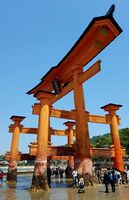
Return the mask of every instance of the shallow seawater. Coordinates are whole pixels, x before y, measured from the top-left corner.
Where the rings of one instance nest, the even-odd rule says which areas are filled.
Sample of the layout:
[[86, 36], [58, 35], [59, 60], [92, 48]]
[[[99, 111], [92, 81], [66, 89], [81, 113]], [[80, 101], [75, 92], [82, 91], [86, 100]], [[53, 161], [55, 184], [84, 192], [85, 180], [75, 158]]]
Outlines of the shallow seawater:
[[16, 185], [10, 184], [9, 186], [6, 182], [6, 179], [4, 178], [3, 182], [0, 182], [0, 200], [129, 200], [129, 185], [123, 185], [116, 188], [116, 192], [114, 193], [111, 192], [111, 188], [109, 188], [109, 192], [108, 194], [104, 193], [105, 190], [104, 185], [99, 185], [95, 187], [90, 187], [86, 188], [84, 193], [78, 193], [78, 192], [77, 188], [73, 188], [69, 187], [70, 183], [65, 179], [52, 179], [52, 186], [49, 192], [43, 192], [45, 191], [39, 192], [29, 192], [29, 189], [31, 185], [32, 178], [32, 174], [28, 175], [19, 175], [18, 178]]

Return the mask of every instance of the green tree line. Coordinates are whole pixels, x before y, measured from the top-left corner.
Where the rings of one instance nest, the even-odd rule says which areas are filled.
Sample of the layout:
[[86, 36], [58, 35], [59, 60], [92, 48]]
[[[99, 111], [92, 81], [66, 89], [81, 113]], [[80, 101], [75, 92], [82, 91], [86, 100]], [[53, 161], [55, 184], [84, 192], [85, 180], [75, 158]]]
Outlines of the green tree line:
[[[93, 136], [94, 137], [90, 138], [90, 142], [94, 147], [101, 148], [106, 148], [110, 147], [111, 143], [111, 135], [108, 133], [103, 135]], [[120, 141], [121, 145], [126, 149], [126, 152], [129, 156], [129, 128], [123, 128], [125, 129], [120, 129], [119, 131]]]

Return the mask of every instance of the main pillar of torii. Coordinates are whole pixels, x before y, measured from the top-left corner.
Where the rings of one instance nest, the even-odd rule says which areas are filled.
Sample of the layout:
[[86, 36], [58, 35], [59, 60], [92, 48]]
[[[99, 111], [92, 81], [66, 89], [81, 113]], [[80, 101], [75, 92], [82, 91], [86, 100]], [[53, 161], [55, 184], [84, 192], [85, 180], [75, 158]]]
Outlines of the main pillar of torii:
[[82, 175], [88, 173], [88, 174], [92, 174], [92, 162], [90, 158], [90, 147], [89, 134], [88, 125], [88, 121], [86, 117], [85, 110], [86, 110], [85, 106], [85, 102], [83, 88], [79, 81], [79, 76], [81, 73], [81, 67], [77, 66], [74, 68], [73, 75], [73, 83], [74, 99], [76, 118], [76, 131], [75, 129], [76, 135], [76, 143], [75, 150], [76, 148], [75, 161], [75, 167], [78, 171], [78, 174]]
[[45, 92], [40, 91], [34, 96], [40, 101], [41, 107], [39, 116], [38, 127], [38, 142], [37, 153], [35, 162], [35, 166], [33, 175], [31, 189], [36, 190], [40, 189], [47, 190], [48, 190], [47, 173], [47, 154], [48, 140], [49, 128], [50, 124], [49, 123], [50, 113], [49, 109], [50, 101], [49, 101], [52, 96], [52, 94]]

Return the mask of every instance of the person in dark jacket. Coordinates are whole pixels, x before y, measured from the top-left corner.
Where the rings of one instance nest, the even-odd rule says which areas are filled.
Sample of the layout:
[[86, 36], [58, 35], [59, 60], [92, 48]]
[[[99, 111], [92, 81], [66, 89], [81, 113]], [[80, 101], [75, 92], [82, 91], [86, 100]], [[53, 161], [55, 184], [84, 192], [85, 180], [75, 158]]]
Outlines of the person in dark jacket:
[[112, 190], [112, 192], [115, 192], [115, 188], [116, 178], [115, 170], [112, 169], [109, 173], [110, 182]]
[[108, 187], [110, 183], [110, 181], [109, 172], [107, 171], [104, 172], [103, 182], [105, 185], [105, 193], [108, 193], [109, 192]]

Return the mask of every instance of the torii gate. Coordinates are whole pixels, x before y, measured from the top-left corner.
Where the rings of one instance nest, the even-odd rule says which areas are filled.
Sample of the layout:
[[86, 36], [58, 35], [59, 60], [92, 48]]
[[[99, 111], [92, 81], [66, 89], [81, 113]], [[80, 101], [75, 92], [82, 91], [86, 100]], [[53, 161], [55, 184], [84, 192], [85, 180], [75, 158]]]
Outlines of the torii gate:
[[[29, 94], [33, 94], [36, 99], [40, 101], [38, 104], [39, 108], [38, 139], [38, 144], [35, 164], [35, 168], [33, 176], [32, 184], [32, 188], [39, 188], [39, 186], [43, 189], [47, 188], [46, 172], [47, 170], [47, 157], [48, 139], [50, 123], [50, 109], [51, 105], [68, 93], [73, 90], [74, 94], [74, 103], [75, 107], [74, 116], [76, 126], [75, 130], [76, 134], [75, 161], [75, 165], [80, 175], [87, 173], [91, 174], [92, 164], [90, 152], [89, 136], [88, 123], [88, 118], [86, 114], [86, 108], [82, 84], [90, 78], [100, 71], [100, 61], [97, 62], [91, 67], [84, 72], [83, 71], [83, 67], [87, 64], [118, 36], [122, 31], [117, 23], [112, 16], [112, 12], [109, 12], [104, 16], [94, 18], [78, 40], [72, 48], [67, 54], [59, 63], [57, 66], [51, 68], [46, 75], [42, 78], [40, 83], [31, 90], [26, 93]], [[119, 148], [119, 163], [115, 156], [115, 161], [120, 168], [121, 166], [121, 171], [123, 170], [122, 155], [118, 136], [116, 110], [119, 109], [120, 105], [110, 104], [102, 108], [109, 112], [113, 126], [112, 125], [112, 130], [117, 136], [117, 146], [114, 140], [114, 147]], [[37, 108], [36, 103], [33, 107], [33, 113]], [[53, 92], [55, 89], [56, 93]], [[115, 153], [117, 153], [116, 150], [115, 148]]]
[[[50, 128], [49, 132], [48, 143], [48, 148], [47, 155], [48, 157], [52, 157], [52, 159], [61, 159], [68, 160], [69, 155], [73, 156], [75, 154], [75, 150], [73, 144], [74, 144], [73, 140], [73, 136], [75, 136], [75, 131], [73, 127], [76, 123], [72, 121], [68, 121], [64, 123], [67, 127], [66, 130], [59, 130]], [[37, 136], [38, 128], [32, 128], [24, 127], [21, 123], [21, 121], [23, 121], [25, 117], [23, 116], [13, 116], [10, 118], [14, 123], [9, 126], [9, 133], [13, 133], [12, 138], [12, 140], [11, 151], [6, 153], [6, 160], [10, 160], [14, 159], [16, 161], [21, 160], [25, 160], [34, 159], [34, 158], [37, 154], [37, 141], [35, 142], [31, 142], [29, 146], [29, 154], [24, 154], [18, 151], [19, 141], [19, 134], [36, 134]], [[88, 120], [88, 122], [93, 123], [95, 123], [106, 124], [110, 126], [111, 137], [112, 141], [112, 148], [110, 149], [100, 148], [96, 148], [92, 146], [90, 146], [90, 156], [93, 157], [110, 157], [115, 158], [115, 154], [118, 152], [116, 145], [114, 145], [114, 141], [118, 144], [119, 138], [114, 138], [119, 134], [115, 131], [112, 131], [113, 123], [111, 120], [110, 112], [109, 114], [105, 116], [99, 115], [94, 115], [87, 112], [86, 111], [86, 116]], [[72, 111], [60, 110], [54, 108], [50, 109], [50, 116], [52, 117], [75, 120], [75, 113], [72, 109]], [[68, 147], [60, 147], [52, 146], [51, 143], [51, 137], [52, 135], [57, 136], [66, 136], [68, 139]], [[121, 106], [119, 105], [113, 104], [109, 104], [103, 107], [102, 108], [102, 109], [108, 107], [109, 112], [111, 110], [117, 111]], [[33, 114], [35, 114], [39, 115], [40, 110], [40, 106], [39, 104], [35, 104], [33, 108]], [[117, 126], [120, 125], [120, 118], [115, 113], [116, 123], [116, 129], [118, 130]], [[114, 167], [119, 169], [121, 171], [120, 165], [116, 167], [116, 163], [114, 161]], [[125, 151], [122, 147], [122, 152], [123, 158], [125, 155]], [[117, 151], [116, 153], [113, 150]], [[115, 146], [114, 148], [113, 145]]]

